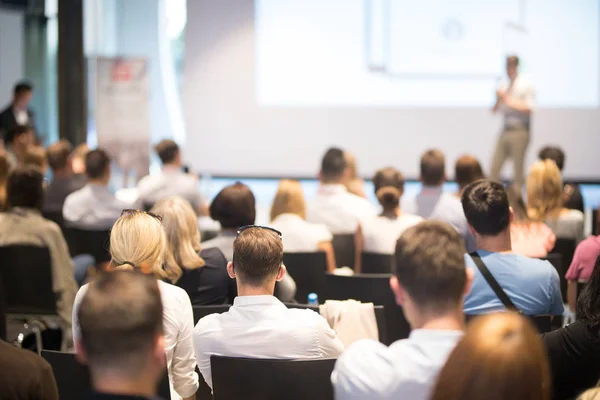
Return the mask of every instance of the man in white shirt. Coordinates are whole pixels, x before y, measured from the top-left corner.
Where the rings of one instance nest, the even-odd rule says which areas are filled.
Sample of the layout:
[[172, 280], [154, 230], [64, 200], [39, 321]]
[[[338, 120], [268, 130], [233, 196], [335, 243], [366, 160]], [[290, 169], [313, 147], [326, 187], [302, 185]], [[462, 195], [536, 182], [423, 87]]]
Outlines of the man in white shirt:
[[182, 172], [182, 163], [180, 149], [176, 142], [167, 138], [155, 146], [155, 150], [159, 157], [163, 165], [161, 173], [157, 175], [149, 175], [140, 180], [137, 187], [140, 202], [145, 207], [151, 208], [154, 204], [163, 199], [170, 196], [181, 196], [189, 202], [199, 215], [208, 215], [208, 207], [202, 198], [198, 189], [198, 180], [196, 176]]
[[321, 184], [315, 197], [308, 203], [307, 212], [307, 218], [309, 222], [325, 224], [333, 234], [355, 234], [360, 218], [376, 215], [375, 207], [365, 199], [348, 192], [345, 185], [350, 178], [350, 173], [344, 153], [340, 148], [330, 148], [323, 157], [319, 179]]
[[464, 258], [464, 246], [459, 234], [449, 224], [438, 221], [424, 221], [408, 229], [398, 240], [395, 255], [395, 274], [390, 281], [391, 288], [412, 329], [409, 338], [397, 341], [388, 347], [372, 340], [359, 341], [349, 347], [339, 358], [331, 377], [336, 400], [366, 399], [398, 399], [427, 400], [438, 375], [450, 353], [462, 336], [464, 328], [463, 297], [468, 292], [472, 278], [472, 271], [466, 270]]
[[275, 283], [283, 278], [286, 272], [283, 262], [283, 244], [279, 232], [263, 227], [250, 226], [241, 228], [234, 244], [233, 262], [228, 263], [227, 269], [230, 277], [237, 279], [238, 296], [227, 313], [208, 315], [200, 320], [194, 330], [194, 348], [199, 369], [208, 385], [212, 388], [210, 357], [215, 355], [238, 357], [286, 359], [305, 359], [336, 358], [343, 350], [343, 345], [324, 318], [311, 310], [289, 309], [273, 296]]
[[497, 181], [500, 179], [500, 173], [506, 160], [512, 158], [514, 169], [513, 184], [520, 189], [524, 183], [524, 164], [526, 152], [530, 139], [530, 121], [535, 99], [535, 90], [532, 84], [518, 72], [519, 59], [515, 54], [506, 58], [507, 80], [503, 81], [498, 88], [496, 93], [497, 99], [492, 111], [494, 113], [501, 111], [504, 115], [504, 127], [498, 139], [494, 153], [490, 175], [490, 179]]

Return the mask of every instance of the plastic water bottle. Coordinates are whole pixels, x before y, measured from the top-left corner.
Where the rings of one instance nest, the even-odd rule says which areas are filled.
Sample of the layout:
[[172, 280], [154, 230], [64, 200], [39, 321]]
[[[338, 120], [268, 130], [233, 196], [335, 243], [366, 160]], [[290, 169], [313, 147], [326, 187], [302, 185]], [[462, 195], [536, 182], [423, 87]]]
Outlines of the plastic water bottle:
[[311, 293], [309, 294], [308, 295], [308, 304], [311, 305], [317, 305], [319, 304], [318, 299], [318, 295], [315, 293]]

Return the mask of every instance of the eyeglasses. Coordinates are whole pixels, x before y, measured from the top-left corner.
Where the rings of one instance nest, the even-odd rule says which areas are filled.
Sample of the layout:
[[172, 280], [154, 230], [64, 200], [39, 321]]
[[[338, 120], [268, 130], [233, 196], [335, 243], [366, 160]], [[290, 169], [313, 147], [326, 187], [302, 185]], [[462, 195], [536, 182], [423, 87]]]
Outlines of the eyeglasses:
[[160, 222], [162, 222], [163, 217], [159, 215], [154, 213], [135, 209], [124, 209], [121, 214], [121, 216], [129, 214], [135, 214], [139, 213], [148, 215], [156, 219]]
[[254, 228], [258, 228], [267, 230], [271, 231], [275, 233], [279, 236], [280, 239], [282, 239], [282, 233], [279, 231], [273, 228], [265, 226], [253, 225], [248, 225], [240, 227], [237, 231], [237, 235], [239, 236], [243, 231]]

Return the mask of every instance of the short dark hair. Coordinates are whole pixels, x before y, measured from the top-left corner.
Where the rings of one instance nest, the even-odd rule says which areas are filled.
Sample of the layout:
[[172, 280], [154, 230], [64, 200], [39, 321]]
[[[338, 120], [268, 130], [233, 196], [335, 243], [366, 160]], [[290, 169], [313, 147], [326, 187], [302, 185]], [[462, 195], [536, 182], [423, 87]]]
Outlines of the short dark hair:
[[400, 198], [404, 191], [404, 177], [400, 171], [392, 167], [386, 167], [377, 171], [373, 178], [373, 182], [375, 194], [379, 202], [386, 212], [397, 207], [398, 207]]
[[283, 244], [281, 239], [278, 234], [268, 229], [264, 229], [259, 227], [254, 227], [243, 230], [237, 237], [234, 242], [233, 266], [238, 277], [243, 283], [247, 283], [254, 286], [259, 286], [265, 283], [265, 281], [277, 274], [283, 261]]
[[176, 142], [170, 139], [164, 139], [159, 142], [154, 148], [162, 163], [164, 164], [168, 164], [173, 162], [179, 152], [179, 147]]
[[443, 183], [445, 179], [445, 156], [440, 150], [434, 149], [430, 149], [422, 155], [420, 163], [420, 174], [422, 183], [426, 186], [437, 186]]
[[507, 63], [511, 63], [515, 65], [516, 66], [518, 66], [520, 62], [520, 60], [518, 56], [513, 54], [514, 55], [508, 55], [506, 58]]
[[39, 167], [32, 165], [25, 165], [15, 168], [9, 175], [6, 189], [7, 195], [7, 203], [9, 207], [17, 207], [32, 208], [41, 210], [43, 203], [44, 194], [43, 183], [43, 175]]
[[33, 91], [34, 86], [28, 81], [21, 81], [16, 84], [15, 85], [13, 89], [13, 94], [14, 96], [18, 96], [24, 93]]
[[29, 125], [18, 125], [8, 132], [5, 138], [6, 143], [11, 144], [20, 136], [32, 132], [33, 128]]
[[238, 228], [242, 226], [254, 224], [256, 215], [255, 203], [255, 199], [254, 195], [248, 186], [240, 182], [236, 182], [235, 184], [227, 186], [220, 191], [211, 203], [210, 208], [210, 217], [219, 222], [222, 228]]
[[327, 150], [322, 159], [321, 166], [321, 177], [323, 181], [336, 181], [341, 180], [343, 176], [348, 165], [343, 150], [336, 148], [331, 148]]
[[402, 234], [397, 242], [395, 253], [395, 271], [398, 281], [423, 312], [429, 312], [438, 315], [456, 307], [462, 300], [466, 284], [465, 247], [462, 237], [452, 226], [445, 222], [431, 220], [422, 222], [408, 229]]
[[473, 182], [480, 180], [484, 178], [483, 170], [479, 162], [476, 157], [469, 155], [463, 155], [457, 159], [455, 166], [455, 178], [456, 182], [461, 189]]
[[132, 271], [115, 271], [100, 275], [90, 283], [78, 311], [78, 318], [81, 334], [81, 342], [92, 371], [116, 370], [128, 376], [137, 376], [147, 361], [157, 338], [163, 334], [163, 308], [156, 278]]
[[468, 185], [464, 190], [461, 197], [462, 206], [467, 220], [474, 230], [481, 235], [488, 235], [493, 236], [498, 234], [507, 229], [510, 223], [510, 208], [507, 193], [503, 185], [497, 182], [486, 180], [482, 180]]
[[72, 146], [67, 140], [63, 139], [49, 146], [47, 150], [47, 157], [49, 166], [54, 170], [62, 169], [66, 167], [70, 155], [72, 151]]
[[86, 175], [91, 179], [98, 179], [104, 177], [106, 173], [109, 169], [111, 160], [107, 152], [101, 149], [96, 149], [88, 152], [85, 158]]
[[565, 153], [560, 147], [556, 146], [546, 146], [541, 149], [538, 155], [538, 158], [543, 161], [548, 159], [554, 161], [561, 172], [563, 170], [565, 162]]

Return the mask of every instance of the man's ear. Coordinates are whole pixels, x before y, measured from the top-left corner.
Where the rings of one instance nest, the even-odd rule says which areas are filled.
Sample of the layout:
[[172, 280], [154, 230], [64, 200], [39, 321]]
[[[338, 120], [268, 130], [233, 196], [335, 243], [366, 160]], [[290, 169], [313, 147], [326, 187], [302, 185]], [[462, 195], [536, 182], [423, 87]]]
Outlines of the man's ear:
[[467, 222], [467, 224], [468, 230], [473, 237], [476, 237], [476, 232], [472, 225], [471, 224]]
[[276, 279], [277, 282], [281, 281], [286, 274], [287, 272], [287, 270], [284, 264], [282, 263], [277, 274]]
[[470, 293], [472, 286], [474, 278], [474, 270], [472, 269], [467, 267], [466, 270], [466, 280], [463, 295], [466, 296]]
[[83, 365], [87, 365], [87, 356], [84, 348], [82, 344], [81, 340], [74, 340], [75, 356], [78, 362]]
[[227, 272], [229, 276], [231, 279], [235, 279], [236, 277], [234, 270], [233, 262], [229, 261], [227, 265]]
[[392, 276], [390, 279], [390, 286], [394, 294], [396, 301], [396, 303], [400, 306], [401, 306], [405, 303], [405, 299], [406, 295], [404, 290], [401, 285], [396, 276]]

